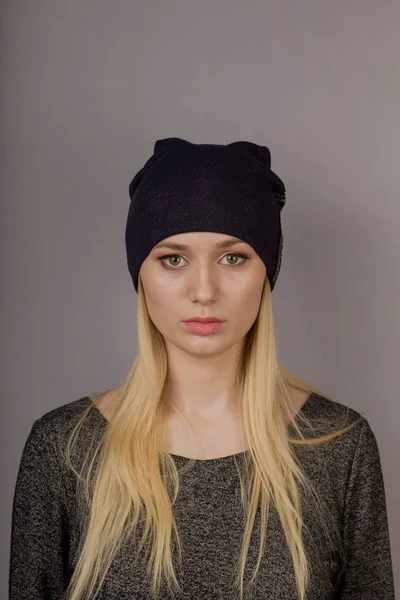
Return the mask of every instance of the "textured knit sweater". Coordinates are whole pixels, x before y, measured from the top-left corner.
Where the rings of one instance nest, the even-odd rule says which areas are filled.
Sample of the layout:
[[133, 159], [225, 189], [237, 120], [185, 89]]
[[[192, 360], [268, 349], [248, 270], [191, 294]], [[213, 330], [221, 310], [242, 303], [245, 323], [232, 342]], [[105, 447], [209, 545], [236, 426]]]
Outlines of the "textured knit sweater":
[[[307, 600], [393, 600], [395, 596], [384, 484], [376, 438], [366, 418], [351, 408], [313, 393], [300, 410], [311, 421], [325, 423], [312, 435], [317, 436], [338, 426], [344, 409], [350, 410], [348, 423], [361, 418], [361, 422], [349, 431], [326, 444], [309, 448], [295, 446], [301, 465], [330, 512], [340, 534], [335, 547], [327, 543], [311, 502], [304, 507], [304, 542], [311, 569], [311, 583], [306, 596]], [[80, 433], [78, 445], [74, 452], [74, 465], [78, 466], [93, 442], [104, 432], [108, 422], [88, 396], [48, 411], [34, 422], [24, 447], [17, 477], [13, 503], [9, 587], [9, 600], [57, 600], [66, 588], [77, 561], [77, 551], [84, 523], [79, 501], [80, 491], [75, 474], [63, 463], [60, 452], [80, 412], [91, 403], [93, 407]], [[175, 596], [183, 600], [236, 600], [240, 597], [233, 583], [244, 528], [236, 461], [245, 456], [243, 452], [225, 457], [194, 461], [193, 467], [180, 473], [180, 492], [173, 508], [182, 546], [182, 565], [179, 571], [183, 594]], [[256, 580], [245, 600], [293, 600], [297, 598], [294, 566], [278, 513], [271, 502], [266, 546]], [[143, 564], [131, 547], [120, 550], [107, 573], [99, 600], [135, 600], [151, 598]], [[258, 557], [260, 515], [258, 511], [250, 545], [244, 583], [250, 579]], [[178, 467], [183, 468], [190, 458], [173, 454]], [[161, 598], [174, 597], [165, 589]]]

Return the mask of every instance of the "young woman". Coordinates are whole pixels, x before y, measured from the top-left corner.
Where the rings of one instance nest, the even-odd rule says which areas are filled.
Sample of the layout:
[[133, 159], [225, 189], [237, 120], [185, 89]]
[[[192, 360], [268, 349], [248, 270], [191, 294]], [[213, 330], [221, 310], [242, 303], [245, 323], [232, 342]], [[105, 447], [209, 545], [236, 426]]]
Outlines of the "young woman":
[[365, 416], [330, 398], [284, 369], [277, 359], [271, 299], [281, 263], [283, 243], [280, 214], [286, 200], [284, 182], [272, 171], [269, 148], [242, 141], [225, 145], [194, 144], [176, 137], [156, 141], [153, 154], [132, 181], [129, 190], [131, 200], [125, 235], [129, 270], [138, 296], [138, 353], [124, 382], [114, 390], [83, 397], [44, 414], [34, 422], [22, 454], [13, 502], [10, 574], [10, 600], [131, 600], [148, 598], [206, 600], [316, 599], [393, 600], [394, 588], [384, 485], [376, 438]]

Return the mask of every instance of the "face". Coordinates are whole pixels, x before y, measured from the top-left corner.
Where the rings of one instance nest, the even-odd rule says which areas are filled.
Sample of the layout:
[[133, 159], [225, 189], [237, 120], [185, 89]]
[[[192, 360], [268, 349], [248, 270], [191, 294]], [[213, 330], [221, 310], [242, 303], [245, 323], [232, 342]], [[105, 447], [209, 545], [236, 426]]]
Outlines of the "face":
[[[243, 341], [244, 337], [254, 323], [258, 313], [266, 272], [265, 264], [249, 244], [233, 236], [211, 232], [189, 232], [171, 236], [163, 240], [154, 247], [142, 264], [139, 272], [150, 317], [164, 338], [166, 345], [172, 344], [188, 352], [202, 355], [220, 353]], [[199, 317], [214, 317], [223, 321], [220, 325], [184, 324], [185, 319]]]

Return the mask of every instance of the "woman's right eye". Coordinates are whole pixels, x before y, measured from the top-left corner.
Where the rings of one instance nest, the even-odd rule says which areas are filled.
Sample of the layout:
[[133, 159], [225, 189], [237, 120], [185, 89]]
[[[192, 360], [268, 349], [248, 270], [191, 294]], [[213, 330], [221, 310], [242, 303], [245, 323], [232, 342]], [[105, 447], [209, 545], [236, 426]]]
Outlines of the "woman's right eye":
[[173, 269], [176, 267], [166, 265], [164, 261], [165, 261], [171, 258], [180, 259], [184, 258], [183, 257], [179, 255], [175, 254], [171, 254], [169, 255], [163, 256], [159, 258], [159, 259], [164, 266], [169, 269]]

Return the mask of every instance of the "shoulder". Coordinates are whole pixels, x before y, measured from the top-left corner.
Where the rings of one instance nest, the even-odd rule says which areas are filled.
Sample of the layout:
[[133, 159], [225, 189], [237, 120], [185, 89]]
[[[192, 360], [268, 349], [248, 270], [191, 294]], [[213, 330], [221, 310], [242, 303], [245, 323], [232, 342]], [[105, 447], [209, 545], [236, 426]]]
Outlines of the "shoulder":
[[56, 446], [63, 445], [67, 435], [73, 428], [80, 416], [84, 412], [91, 402], [89, 397], [83, 397], [52, 409], [44, 413], [33, 422], [24, 446], [24, 453], [32, 452], [36, 449], [40, 453], [50, 455]]
[[343, 418], [345, 414], [350, 421], [351, 422], [365, 418], [363, 414], [344, 403], [324, 396], [324, 395], [316, 393], [312, 393], [309, 400], [304, 407], [307, 409], [307, 415], [317, 419], [323, 419], [328, 422]]
[[[32, 425], [23, 447], [20, 468], [20, 472], [29, 470], [33, 473], [47, 473], [46, 477], [57, 477], [69, 470], [65, 464], [65, 452], [72, 433], [85, 412], [92, 404], [91, 399], [86, 396], [47, 411], [37, 418]], [[92, 409], [82, 424], [78, 438], [73, 448], [72, 455], [79, 466], [85, 455], [85, 450], [89, 449], [96, 441], [99, 429], [103, 424]]]
[[28, 514], [30, 521], [37, 517], [42, 507], [46, 507], [46, 519], [51, 514], [55, 514], [61, 504], [65, 502], [65, 471], [60, 448], [65, 446], [66, 436], [63, 435], [72, 425], [89, 404], [89, 398], [84, 397], [46, 412], [34, 421], [24, 443], [19, 463], [16, 480], [16, 488], [14, 494], [13, 510], [15, 523], [23, 522]]
[[75, 419], [87, 408], [90, 403], [90, 398], [86, 396], [80, 398], [52, 409], [44, 413], [36, 419], [35, 424], [44, 428], [47, 427], [55, 427], [62, 426]]
[[302, 413], [310, 423], [298, 422], [305, 439], [316, 438], [316, 443], [296, 446], [296, 451], [302, 459], [302, 465], [315, 484], [325, 489], [328, 497], [342, 509], [347, 501], [351, 490], [358, 487], [363, 490], [367, 485], [367, 481], [378, 483], [382, 481], [382, 475], [379, 450], [374, 430], [369, 420], [363, 413], [352, 408], [346, 404], [314, 393], [311, 400], [307, 402]]
[[357, 423], [354, 428], [359, 434], [363, 426], [369, 422], [363, 413], [340, 401], [329, 398], [317, 393], [312, 393], [305, 405], [302, 414], [313, 423], [323, 426], [329, 429], [338, 425], [342, 426], [346, 426]]
[[302, 414], [310, 423], [301, 427], [308, 437], [319, 437], [343, 430], [341, 434], [322, 446], [336, 464], [346, 463], [347, 465], [352, 462], [357, 453], [368, 451], [375, 452], [377, 443], [373, 429], [367, 417], [361, 412], [340, 401], [331, 399], [319, 394], [314, 393], [304, 407]]

